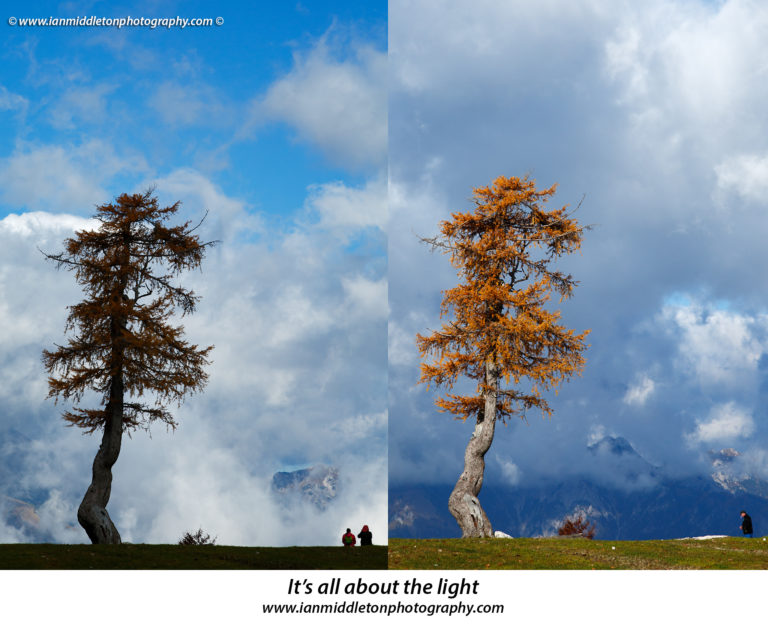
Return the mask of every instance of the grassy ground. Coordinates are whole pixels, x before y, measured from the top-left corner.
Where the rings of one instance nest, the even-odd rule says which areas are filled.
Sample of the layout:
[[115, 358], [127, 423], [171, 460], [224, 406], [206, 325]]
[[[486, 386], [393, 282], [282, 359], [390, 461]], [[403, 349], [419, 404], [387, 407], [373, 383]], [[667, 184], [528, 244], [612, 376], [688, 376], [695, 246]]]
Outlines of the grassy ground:
[[608, 541], [598, 541], [579, 538], [459, 539], [442, 539], [418, 540], [389, 538], [389, 569], [438, 569], [442, 570], [463, 569], [568, 569], [768, 569], [768, 542], [761, 538], [752, 539], [730, 537], [704, 540]]
[[0, 569], [121, 569], [160, 569], [164, 570], [187, 569], [330, 569], [361, 570], [387, 568], [387, 546], [380, 546], [347, 548], [343, 547], [257, 547], [153, 545], [137, 544], [106, 545], [6, 544], [0, 546]]

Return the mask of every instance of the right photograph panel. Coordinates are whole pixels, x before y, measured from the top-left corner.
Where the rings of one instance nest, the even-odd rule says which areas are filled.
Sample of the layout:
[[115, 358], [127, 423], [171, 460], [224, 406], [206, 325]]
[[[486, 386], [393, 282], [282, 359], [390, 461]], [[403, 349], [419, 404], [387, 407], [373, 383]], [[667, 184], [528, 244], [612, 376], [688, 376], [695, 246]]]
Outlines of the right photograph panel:
[[[768, 24], [768, 8], [738, 1], [564, 2], [483, 1], [454, 3], [395, 1], [389, 3], [389, 148], [390, 172], [389, 277], [389, 512], [390, 568], [721, 568], [725, 553], [740, 553], [733, 568], [764, 568], [768, 551], [763, 543], [742, 544], [768, 534], [768, 288], [761, 277], [766, 258], [768, 175], [768, 57], [760, 24]], [[689, 564], [654, 548], [653, 540], [692, 541], [698, 552]], [[412, 543], [402, 539], [458, 539], [464, 537], [497, 538], [499, 544]], [[558, 538], [592, 547], [582, 556], [566, 556]], [[631, 553], [622, 549], [624, 541], [651, 542]], [[507, 552], [507, 538], [528, 538]]]

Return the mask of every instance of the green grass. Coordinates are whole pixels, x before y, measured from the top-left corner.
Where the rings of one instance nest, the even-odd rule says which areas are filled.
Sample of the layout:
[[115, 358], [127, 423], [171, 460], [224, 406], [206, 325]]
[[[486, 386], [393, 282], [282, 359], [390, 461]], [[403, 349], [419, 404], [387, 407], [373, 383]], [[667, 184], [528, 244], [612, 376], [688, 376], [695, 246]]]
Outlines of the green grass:
[[153, 569], [167, 570], [248, 569], [261, 570], [328, 569], [358, 570], [379, 569], [409, 569], [417, 570], [495, 569], [768, 569], [768, 540], [731, 537], [707, 540], [593, 541], [578, 538], [460, 539], [415, 540], [390, 538], [388, 552], [386, 546], [346, 548], [342, 547], [260, 547], [147, 545], [141, 544], [101, 545], [9, 544], [0, 545], [0, 569], [118, 570]]
[[705, 540], [601, 541], [577, 538], [461, 539], [389, 539], [389, 569], [440, 570], [469, 569], [625, 569], [768, 569], [768, 540], [729, 537]]
[[291, 570], [298, 569], [339, 569], [362, 570], [387, 568], [387, 546], [378, 546], [349, 548], [341, 547], [259, 547], [154, 545], [142, 544], [98, 545], [25, 544], [0, 544], [0, 569], [80, 569], [109, 570], [157, 569], [166, 570], [189, 569], [258, 569], [262, 570], [271, 569]]

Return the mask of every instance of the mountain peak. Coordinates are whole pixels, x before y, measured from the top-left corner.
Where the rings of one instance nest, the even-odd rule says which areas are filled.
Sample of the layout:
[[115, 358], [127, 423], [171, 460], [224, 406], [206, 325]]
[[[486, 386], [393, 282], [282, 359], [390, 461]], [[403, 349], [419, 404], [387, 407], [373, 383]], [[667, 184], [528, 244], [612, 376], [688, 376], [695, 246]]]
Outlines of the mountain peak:
[[587, 447], [593, 454], [602, 453], [609, 453], [617, 456], [628, 455], [640, 457], [636, 450], [632, 446], [629, 441], [622, 437], [605, 436]]
[[283, 497], [288, 497], [293, 494], [310, 503], [319, 509], [323, 511], [336, 496], [337, 492], [339, 472], [337, 468], [323, 465], [316, 465], [292, 471], [281, 471], [273, 474], [271, 487], [274, 492]]
[[708, 453], [714, 467], [719, 467], [731, 463], [736, 460], [737, 457], [741, 456], [740, 452], [733, 448], [725, 448], [718, 451], [710, 450]]

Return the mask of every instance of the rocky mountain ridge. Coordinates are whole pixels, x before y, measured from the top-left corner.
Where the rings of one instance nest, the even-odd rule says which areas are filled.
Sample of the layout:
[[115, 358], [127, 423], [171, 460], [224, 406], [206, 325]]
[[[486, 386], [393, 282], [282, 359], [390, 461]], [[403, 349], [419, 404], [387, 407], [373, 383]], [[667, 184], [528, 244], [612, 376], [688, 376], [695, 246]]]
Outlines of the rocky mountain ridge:
[[[732, 448], [711, 452], [711, 474], [681, 478], [666, 476], [663, 469], [648, 462], [623, 438], [605, 437], [587, 447], [591, 454], [605, 456], [613, 471], [612, 482], [600, 483], [586, 476], [576, 476], [535, 486], [491, 486], [487, 482], [479, 497], [495, 529], [516, 537], [554, 536], [566, 516], [584, 516], [596, 525], [596, 539], [658, 539], [718, 534], [739, 535], [740, 509], [746, 509], [754, 520], [756, 534], [768, 534], [768, 482], [738, 470], [739, 452]], [[391, 537], [456, 537], [460, 535], [459, 527], [448, 511], [447, 500], [454, 485], [401, 485], [390, 485], [389, 506], [389, 532]]]
[[288, 499], [292, 497], [296, 497], [311, 504], [319, 510], [325, 510], [338, 495], [339, 471], [334, 466], [316, 465], [296, 470], [276, 472], [273, 476], [271, 486], [272, 492], [282, 499]]

